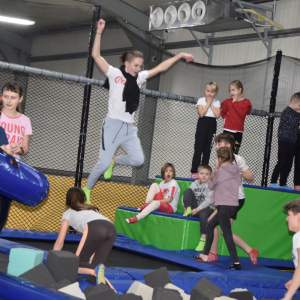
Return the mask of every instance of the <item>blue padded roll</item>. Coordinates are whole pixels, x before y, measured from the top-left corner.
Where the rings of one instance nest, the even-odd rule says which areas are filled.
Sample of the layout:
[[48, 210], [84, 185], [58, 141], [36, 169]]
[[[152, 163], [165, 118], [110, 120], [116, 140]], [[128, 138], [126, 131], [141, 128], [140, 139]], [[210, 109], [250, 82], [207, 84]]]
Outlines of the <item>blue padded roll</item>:
[[48, 193], [49, 189], [49, 184], [48, 180], [45, 175], [21, 161], [9, 155], [2, 150], [0, 152], [0, 194], [16, 201], [25, 205], [30, 206], [35, 206], [41, 203], [46, 197]]

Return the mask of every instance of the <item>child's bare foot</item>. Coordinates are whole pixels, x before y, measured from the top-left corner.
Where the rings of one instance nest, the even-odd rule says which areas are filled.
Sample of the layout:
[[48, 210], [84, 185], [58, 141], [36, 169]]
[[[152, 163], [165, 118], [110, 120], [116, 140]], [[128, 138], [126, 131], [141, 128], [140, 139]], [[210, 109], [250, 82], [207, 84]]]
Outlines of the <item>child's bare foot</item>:
[[200, 254], [192, 256], [197, 260], [203, 262], [208, 262], [208, 256], [203, 254]]

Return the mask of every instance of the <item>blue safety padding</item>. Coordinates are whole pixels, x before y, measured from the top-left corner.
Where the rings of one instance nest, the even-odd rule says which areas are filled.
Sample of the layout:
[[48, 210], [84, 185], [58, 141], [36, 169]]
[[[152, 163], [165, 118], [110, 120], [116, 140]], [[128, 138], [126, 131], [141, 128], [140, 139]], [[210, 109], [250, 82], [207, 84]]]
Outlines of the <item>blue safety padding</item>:
[[[26, 239], [41, 240], [56, 240], [58, 236], [58, 233], [52, 232], [31, 231], [29, 230], [20, 230], [16, 229], [6, 228], [2, 230], [0, 234], [0, 238], [18, 238], [22, 239], [22, 238]], [[65, 240], [68, 241], [80, 241], [82, 236], [81, 234], [66, 234], [66, 236]]]
[[38, 299], [49, 300], [64, 300], [68, 299], [72, 300], [78, 300], [79, 298], [71, 296], [61, 292], [45, 287], [22, 278], [13, 276], [6, 273], [0, 272], [0, 299], [7, 300], [21, 300], [19, 299], [26, 300]]
[[48, 193], [49, 189], [49, 182], [46, 176], [37, 170], [31, 167], [25, 163], [8, 155], [1, 148], [0, 153], [0, 194], [5, 196], [16, 201], [25, 205], [31, 206], [35, 206], [41, 203], [46, 197]]
[[[151, 214], [161, 216], [172, 218], [181, 219], [185, 219], [193, 221], [195, 221], [199, 222], [199, 218], [191, 217], [183, 217], [183, 214], [181, 213], [171, 213], [173, 214], [168, 213], [160, 212], [156, 210], [154, 211], [152, 211]], [[117, 208], [120, 209], [133, 212], [140, 213], [140, 211], [136, 208], [120, 206]]]
[[[250, 188], [260, 189], [267, 190], [273, 190], [281, 192], [295, 193], [300, 194], [300, 191], [289, 190], [277, 188], [263, 187], [254, 185], [244, 184], [243, 183], [243, 187]], [[185, 178], [179, 177], [175, 177], [175, 180], [186, 181], [190, 181], [192, 182], [196, 180], [197, 179]], [[161, 175], [156, 175], [155, 178], [157, 178], [162, 179]]]
[[[253, 265], [247, 258], [240, 258], [242, 270], [238, 271], [227, 270], [228, 266], [232, 264], [229, 257], [220, 256], [217, 262], [206, 263], [198, 262], [191, 257], [196, 252], [192, 250], [172, 251], [161, 250], [151, 246], [145, 246], [139, 245], [140, 243], [125, 236], [118, 235], [115, 245], [117, 247], [121, 245], [124, 249], [128, 250], [137, 249], [141, 246], [140, 253], [166, 260], [166, 255], [170, 256], [167, 260], [186, 265], [194, 268], [198, 268], [206, 271], [202, 272], [189, 272], [173, 271], [169, 272], [172, 282], [189, 294], [192, 289], [203, 276], [218, 286], [223, 290], [223, 295], [228, 295], [230, 291], [236, 288], [245, 288], [252, 291], [254, 296], [258, 299], [264, 298], [269, 299], [281, 299], [286, 292], [284, 284], [292, 278], [292, 273], [267, 268], [260, 265]], [[0, 299], [31, 299], [35, 298], [40, 299], [65, 299], [60, 297], [59, 293], [20, 278], [8, 275], [4, 273], [0, 273]], [[118, 292], [126, 292], [135, 279], [144, 282], [144, 275], [152, 270], [142, 270], [130, 268], [106, 268], [105, 275], [110, 281]], [[0, 251], [5, 248], [22, 247], [35, 248], [8, 241], [1, 239], [0, 244]], [[79, 281], [80, 286], [83, 290], [91, 283], [84, 278]], [[17, 286], [14, 290], [14, 298], [6, 291], [13, 286]], [[299, 291], [296, 296], [296, 299], [300, 297]], [[70, 296], [67, 299], [76, 299]]]
[[[118, 234], [114, 246], [121, 249], [127, 250], [145, 255], [147, 255], [173, 262], [201, 270], [195, 266], [194, 260], [192, 256], [197, 253], [193, 250], [187, 250], [175, 251], [161, 250], [150, 245], [143, 245], [139, 242], [132, 239], [122, 234]], [[13, 229], [3, 229], [0, 235], [1, 238], [22, 238], [46, 240], [56, 240], [58, 234], [56, 233], [33, 231], [25, 231]], [[266, 258], [258, 258], [258, 265], [270, 267], [293, 269], [294, 267], [292, 260], [278, 260]], [[10, 250], [9, 246], [4, 246], [7, 245], [13, 245], [10, 247], [18, 247], [19, 244], [1, 239], [0, 248], [1, 253], [9, 254]], [[81, 234], [66, 234], [66, 241], [80, 241], [81, 238]], [[250, 258], [240, 257], [240, 261], [249, 261]], [[160, 215], [165, 213], [156, 212], [152, 213]], [[129, 210], [131, 208], [125, 207], [120, 207], [120, 208]], [[196, 218], [189, 218], [195, 221], [200, 221]], [[223, 257], [219, 255], [219, 260]], [[33, 247], [25, 246], [31, 249]], [[137, 209], [132, 208], [132, 211]], [[167, 215], [170, 217], [171, 213]], [[171, 215], [174, 217], [175, 213]], [[224, 258], [228, 258], [226, 255]], [[3, 241], [5, 241], [5, 245]], [[44, 256], [44, 258], [48, 256]]]
[[[193, 255], [198, 253], [194, 250], [187, 249], [187, 250], [174, 251], [166, 250], [159, 249], [151, 245], [143, 245], [139, 242], [128, 237], [122, 234], [118, 234], [117, 238], [114, 244], [114, 247], [134, 252], [168, 261], [200, 270], [211, 271], [220, 263], [225, 262], [224, 266], [228, 267], [229, 262], [231, 262], [230, 257], [224, 256], [219, 255], [219, 259], [217, 262], [206, 264], [196, 261], [193, 257]], [[272, 259], [258, 258], [258, 265], [256, 266], [252, 265], [250, 258], [244, 257], [240, 257], [241, 264], [246, 264], [255, 267], [259, 266], [276, 267], [292, 269], [294, 268], [293, 262], [289, 260], [278, 260]]]

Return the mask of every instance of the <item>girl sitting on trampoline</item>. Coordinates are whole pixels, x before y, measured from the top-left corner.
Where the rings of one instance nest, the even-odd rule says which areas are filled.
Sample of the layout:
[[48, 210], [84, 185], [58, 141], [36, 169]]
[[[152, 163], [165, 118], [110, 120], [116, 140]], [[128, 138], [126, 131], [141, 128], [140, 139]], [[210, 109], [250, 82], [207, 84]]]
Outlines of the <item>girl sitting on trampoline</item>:
[[[90, 203], [90, 198], [91, 190], [100, 176], [104, 173], [104, 178], [109, 180], [112, 176], [112, 171], [115, 164], [134, 166], [139, 166], [143, 164], [144, 160], [144, 156], [140, 141], [137, 135], [137, 129], [133, 124], [135, 121], [134, 116], [139, 104], [140, 89], [142, 85], [149, 78], [170, 68], [174, 63], [183, 58], [188, 62], [194, 62], [193, 54], [181, 53], [171, 58], [164, 61], [156, 67], [150, 70], [141, 71], [144, 61], [142, 52], [134, 50], [125, 52], [120, 56], [121, 60], [124, 64], [120, 68], [115, 68], [108, 64], [104, 58], [100, 55], [100, 46], [101, 36], [105, 26], [105, 20], [98, 20], [96, 36], [93, 47], [92, 55], [96, 63], [107, 77], [104, 87], [109, 88], [108, 113], [103, 123], [102, 130], [102, 140], [98, 162], [89, 175], [86, 186], [83, 189], [87, 198], [87, 203]], [[128, 152], [128, 155], [114, 157], [115, 152], [120, 145]]]
[[220, 225], [230, 255], [233, 262], [229, 269], [236, 270], [240, 270], [241, 268], [232, 234], [230, 218], [236, 213], [238, 206], [238, 196], [239, 186], [241, 183], [240, 171], [237, 165], [233, 165], [234, 156], [231, 150], [227, 147], [222, 147], [217, 150], [218, 166], [214, 172], [208, 184], [209, 189], [213, 190], [210, 204], [217, 207], [217, 214], [208, 222], [207, 227], [206, 243], [202, 254], [195, 256], [195, 258], [200, 259], [204, 262], [208, 262], [208, 256], [214, 237], [214, 230], [217, 225]]
[[84, 193], [81, 188], [73, 187], [68, 190], [66, 197], [66, 206], [70, 208], [63, 213], [61, 225], [58, 237], [55, 243], [53, 250], [62, 250], [68, 227], [71, 226], [78, 231], [83, 233], [81, 240], [77, 249], [76, 254], [79, 258], [79, 263], [78, 274], [88, 274], [88, 280], [95, 284], [104, 283], [106, 282], [110, 285], [109, 281], [104, 276], [104, 265], [110, 253], [117, 235], [116, 228], [112, 222], [98, 212], [98, 208], [92, 205], [86, 204], [86, 198]]
[[180, 194], [180, 189], [175, 179], [175, 170], [174, 165], [170, 163], [163, 164], [161, 171], [162, 180], [159, 185], [157, 183], [153, 183], [150, 187], [146, 197], [145, 204], [140, 207], [141, 212], [136, 216], [125, 220], [129, 223], [137, 223], [141, 219], [145, 217], [153, 211], [156, 210], [167, 213], [175, 213], [177, 209], [178, 202]]

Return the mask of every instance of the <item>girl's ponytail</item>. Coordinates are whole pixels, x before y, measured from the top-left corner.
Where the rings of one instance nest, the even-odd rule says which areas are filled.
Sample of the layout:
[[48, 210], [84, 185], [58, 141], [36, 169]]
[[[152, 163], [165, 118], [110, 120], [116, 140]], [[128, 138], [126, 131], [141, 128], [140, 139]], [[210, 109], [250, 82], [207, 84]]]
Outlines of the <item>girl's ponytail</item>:
[[[221, 160], [221, 162], [219, 161], [219, 163], [217, 169], [224, 163], [229, 161], [231, 163], [236, 160], [235, 159], [232, 149], [227, 147], [222, 147], [217, 150], [217, 155], [218, 159]], [[211, 176], [211, 180], [213, 181], [214, 177], [215, 179], [216, 173], [218, 171], [214, 171], [216, 172]]]
[[66, 196], [66, 205], [72, 209], [76, 211], [89, 210], [99, 211], [98, 207], [97, 207], [93, 205], [86, 204], [84, 203], [86, 199], [85, 194], [81, 188], [73, 187], [69, 189]]

